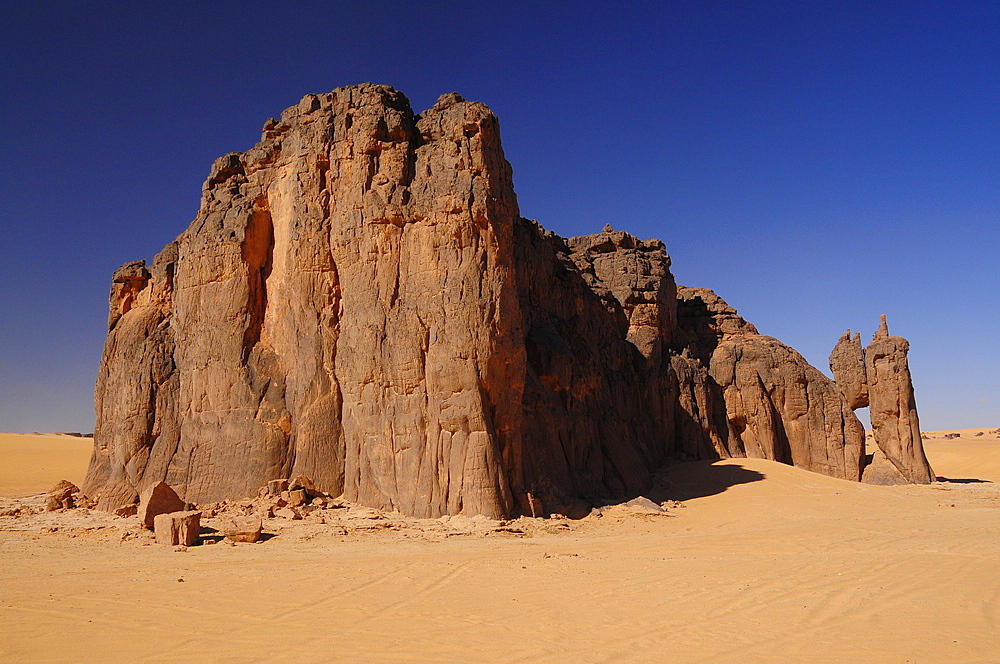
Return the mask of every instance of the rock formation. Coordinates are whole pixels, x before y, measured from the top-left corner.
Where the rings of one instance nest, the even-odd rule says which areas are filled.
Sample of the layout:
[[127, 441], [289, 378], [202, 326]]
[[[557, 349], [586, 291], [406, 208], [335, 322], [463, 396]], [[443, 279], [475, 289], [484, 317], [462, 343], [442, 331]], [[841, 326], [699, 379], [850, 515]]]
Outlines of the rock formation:
[[863, 481], [879, 484], [908, 483], [931, 483], [935, 477], [924, 453], [912, 383], [907, 361], [908, 343], [906, 339], [889, 335], [885, 315], [882, 315], [879, 329], [867, 349], [862, 350], [859, 333], [850, 338], [850, 330], [841, 337], [830, 356], [830, 367], [848, 405], [853, 409], [870, 407], [870, 416], [877, 449], [864, 472]]
[[880, 327], [865, 352], [866, 367], [870, 396], [870, 416], [876, 443], [888, 459], [907, 481], [915, 483], [929, 483], [934, 481], [935, 477], [926, 458], [923, 448], [913, 388], [907, 360], [909, 342], [901, 337], [889, 336], [885, 317], [883, 314]]
[[836, 477], [859, 481], [863, 464], [864, 430], [843, 399], [835, 384], [807, 362], [799, 353], [775, 339], [761, 334], [712, 291], [702, 288], [682, 288], [678, 295], [680, 328], [688, 333], [688, 346], [709, 368], [710, 385], [716, 386], [725, 410], [725, 426], [713, 421], [729, 456], [772, 459]]
[[493, 516], [578, 511], [606, 499], [638, 496], [665, 460], [749, 455], [775, 459], [839, 477], [859, 480], [863, 462], [863, 431], [837, 387], [790, 348], [756, 330], [710, 290], [677, 288], [663, 243], [612, 230], [565, 240], [520, 217], [496, 117], [484, 106], [451, 93], [417, 116], [403, 95], [387, 86], [366, 84], [309, 96], [265, 124], [261, 141], [250, 151], [223, 156], [210, 168], [197, 218], [152, 263], [128, 263], [114, 274], [107, 337], [96, 389], [95, 449], [84, 490], [106, 510], [133, 504], [144, 489], [164, 480], [189, 504], [251, 495], [274, 478], [310, 476], [317, 490], [374, 507], [429, 517], [460, 512]]
[[864, 353], [859, 332], [852, 337], [849, 329], [839, 340], [831, 354], [829, 361], [831, 371], [838, 386], [843, 393], [849, 407], [853, 410], [869, 407], [869, 391]]

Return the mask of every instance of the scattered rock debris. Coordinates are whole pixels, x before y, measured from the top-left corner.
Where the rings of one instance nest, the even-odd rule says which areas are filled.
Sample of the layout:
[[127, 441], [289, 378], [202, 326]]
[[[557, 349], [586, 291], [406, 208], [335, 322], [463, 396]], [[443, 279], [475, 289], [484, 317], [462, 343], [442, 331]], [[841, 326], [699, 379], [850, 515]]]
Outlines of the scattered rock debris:
[[[308, 477], [271, 480], [252, 498], [197, 505], [186, 505], [173, 489], [162, 482], [143, 491], [141, 504], [112, 512], [80, 507], [94, 504], [71, 483], [61, 483], [50, 492], [22, 498], [0, 498], [0, 530], [33, 531], [46, 536], [89, 537], [124, 546], [147, 546], [158, 543], [182, 553], [195, 546], [222, 543], [232, 547], [252, 543], [264, 544], [276, 537], [297, 542], [325, 538], [346, 540], [359, 537], [417, 538], [435, 542], [454, 537], [492, 537], [525, 538], [564, 535], [586, 527], [588, 522], [608, 516], [639, 521], [662, 518], [685, 504], [677, 501], [657, 502], [642, 496], [620, 503], [593, 507], [577, 518], [555, 513], [544, 516], [522, 516], [516, 519], [496, 520], [482, 516], [448, 515], [437, 518], [417, 518], [357, 505], [317, 490]], [[46, 509], [53, 495], [60, 501], [60, 507], [52, 512]], [[581, 510], [574, 504], [571, 511], [575, 514]]]

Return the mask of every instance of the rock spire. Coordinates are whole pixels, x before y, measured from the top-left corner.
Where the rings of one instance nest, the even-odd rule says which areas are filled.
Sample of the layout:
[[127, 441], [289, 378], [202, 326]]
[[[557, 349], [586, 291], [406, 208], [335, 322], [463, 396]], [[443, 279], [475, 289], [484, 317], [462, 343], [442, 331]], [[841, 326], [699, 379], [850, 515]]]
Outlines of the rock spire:
[[886, 316], [881, 314], [879, 327], [867, 349], [861, 348], [860, 333], [850, 339], [850, 330], [840, 338], [830, 357], [830, 367], [848, 405], [853, 409], [869, 407], [873, 433], [877, 449], [863, 479], [875, 483], [931, 483], [935, 477], [923, 450], [915, 399], [907, 358], [909, 344], [906, 339], [889, 335]]

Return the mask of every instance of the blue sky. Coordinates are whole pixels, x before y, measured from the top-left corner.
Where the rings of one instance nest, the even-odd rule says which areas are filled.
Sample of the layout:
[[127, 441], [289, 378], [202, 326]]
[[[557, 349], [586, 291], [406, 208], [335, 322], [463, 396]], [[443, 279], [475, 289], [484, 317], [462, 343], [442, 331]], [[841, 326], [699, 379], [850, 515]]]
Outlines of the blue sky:
[[0, 431], [92, 430], [92, 390], [106, 327], [106, 301], [111, 272], [124, 261], [151, 257], [195, 217], [202, 182], [217, 155], [252, 148], [264, 122], [308, 93], [366, 81], [390, 84], [406, 94], [418, 112], [449, 91], [486, 103], [498, 114], [522, 214], [565, 236], [596, 232], [605, 224], [666, 242], [679, 284], [712, 287], [760, 330], [792, 345], [825, 372], [829, 351], [846, 327], [861, 331], [866, 343], [886, 312], [892, 333], [907, 336], [923, 429], [1000, 426], [1000, 2], [700, 2], [560, 3], [385, 2], [181, 3], [8, 3], [0, 33], [0, 145], [4, 154], [0, 193]]

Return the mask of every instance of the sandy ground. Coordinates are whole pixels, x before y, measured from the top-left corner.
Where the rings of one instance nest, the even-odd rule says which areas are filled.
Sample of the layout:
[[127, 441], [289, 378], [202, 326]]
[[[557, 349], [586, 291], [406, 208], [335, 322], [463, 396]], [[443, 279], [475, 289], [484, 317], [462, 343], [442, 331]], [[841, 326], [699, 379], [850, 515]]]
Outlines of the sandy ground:
[[57, 434], [18, 434], [0, 433], [0, 496], [18, 496], [47, 491], [60, 479], [66, 479], [78, 485], [83, 482], [93, 446], [93, 439]]
[[[937, 475], [948, 479], [929, 486], [877, 487], [841, 481], [759, 459], [680, 464], [665, 471], [661, 485], [672, 502], [666, 515], [620, 507], [579, 521], [523, 519], [508, 523], [459, 518], [421, 521], [354, 508], [316, 511], [301, 521], [267, 520], [264, 530], [274, 536], [261, 544], [203, 545], [180, 551], [157, 545], [130, 520], [82, 510], [0, 516], [0, 662], [607, 662], [1000, 662], [1000, 436], [967, 429], [951, 440], [934, 431], [924, 443]], [[58, 479], [81, 477], [84, 461], [63, 473], [72, 454], [51, 438], [35, 439], [42, 457], [28, 457], [6, 436], [0, 438], [0, 487], [9, 492], [44, 491]], [[61, 457], [43, 464], [60, 472], [30, 481], [17, 459]], [[0, 509], [37, 509], [41, 497], [0, 499]]]

